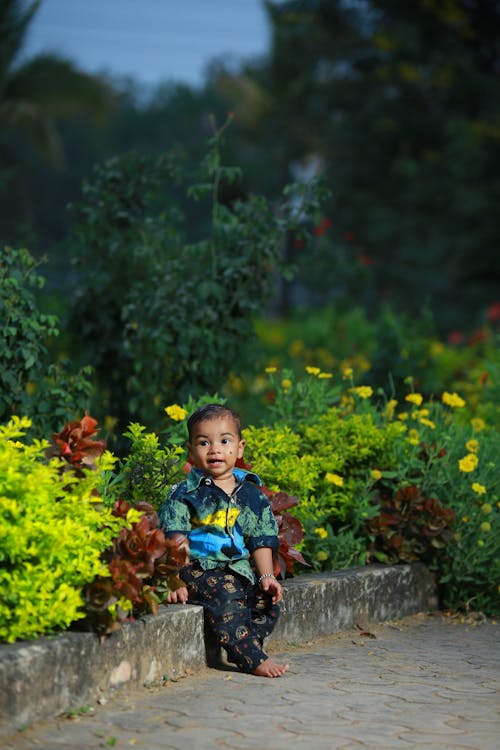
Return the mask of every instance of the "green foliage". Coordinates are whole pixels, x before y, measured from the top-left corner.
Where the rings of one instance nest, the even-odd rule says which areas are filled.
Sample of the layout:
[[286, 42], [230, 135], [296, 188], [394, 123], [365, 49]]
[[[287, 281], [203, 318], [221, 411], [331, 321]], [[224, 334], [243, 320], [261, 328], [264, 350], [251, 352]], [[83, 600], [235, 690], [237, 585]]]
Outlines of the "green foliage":
[[[318, 409], [321, 402], [321, 388], [311, 380], [302, 378], [303, 368], [314, 366], [326, 371], [322, 376], [333, 375], [333, 382], [322, 384], [324, 403], [335, 403], [336, 378], [351, 370], [376, 392], [376, 397], [383, 401], [385, 393], [403, 399], [410, 379], [418, 390], [429, 398], [444, 391], [459, 391], [466, 399], [466, 408], [458, 416], [467, 420], [474, 416], [482, 416], [490, 425], [500, 427], [499, 412], [495, 405], [500, 397], [500, 350], [498, 338], [498, 320], [492, 307], [492, 319], [468, 335], [456, 331], [452, 343], [445, 343], [437, 334], [429, 311], [424, 311], [417, 317], [398, 315], [387, 306], [380, 315], [371, 318], [359, 306], [345, 311], [335, 305], [319, 309], [303, 309], [286, 320], [257, 320], [256, 329], [265, 360], [270, 366], [280, 370], [279, 380], [290, 379], [290, 370], [301, 389], [315, 388], [318, 395]], [[261, 391], [268, 398], [279, 399], [279, 403], [266, 406], [279, 419], [280, 409], [288, 423], [300, 416], [304, 407], [297, 388], [289, 389], [289, 399], [284, 390], [268, 391], [262, 383]], [[278, 377], [272, 377], [270, 382], [273, 387]]]
[[[340, 394], [340, 406], [327, 406], [320, 416], [313, 409], [317, 393], [305, 386], [301, 414], [314, 416], [295, 422], [293, 430], [282, 421], [246, 429], [247, 455], [253, 468], [274, 491], [287, 491], [299, 497], [299, 504], [291, 511], [304, 525], [304, 538], [300, 548], [306, 560], [316, 569], [328, 570], [375, 560], [392, 563], [420, 559], [436, 571], [444, 603], [453, 608], [468, 606], [496, 614], [500, 573], [496, 551], [500, 542], [498, 478], [495, 472], [495, 453], [499, 438], [496, 428], [477, 416], [471, 417], [466, 401], [457, 394], [444, 391], [440, 401], [428, 399], [410, 389], [413, 381], [408, 377], [403, 400], [374, 398], [372, 387], [354, 384], [353, 374], [347, 369]], [[288, 370], [281, 381], [276, 372], [271, 373], [277, 405], [294, 386]], [[308, 377], [319, 378], [321, 370], [309, 367]], [[271, 412], [274, 419], [277, 413], [273, 404]]]
[[253, 361], [250, 352], [254, 332], [251, 318], [265, 308], [279, 274], [279, 259], [285, 235], [298, 224], [298, 216], [312, 215], [317, 209], [320, 191], [313, 186], [291, 186], [277, 206], [260, 196], [250, 195], [244, 199], [223, 203], [223, 187], [233, 185], [239, 170], [222, 164], [221, 145], [226, 124], [215, 131], [198, 172], [198, 182], [188, 189], [193, 200], [203, 202], [210, 218], [207, 236], [194, 242], [186, 241], [189, 224], [176, 208], [175, 200], [165, 200], [179, 175], [171, 158], [126, 157], [109, 162], [98, 168], [94, 182], [84, 186], [84, 200], [77, 208], [80, 219], [79, 232], [81, 243], [77, 265], [77, 289], [73, 299], [72, 326], [84, 351], [92, 352], [102, 398], [109, 413], [121, 421], [140, 416], [142, 422], [158, 426], [160, 404], [199, 395], [225, 382], [229, 370], [241, 371]]
[[0, 371], [0, 421], [4, 421], [14, 414], [30, 414], [34, 434], [49, 434], [61, 423], [87, 408], [92, 386], [88, 379], [92, 370], [86, 366], [78, 372], [73, 371], [70, 361], [66, 359], [50, 364], [47, 349], [47, 341], [59, 335], [59, 322], [56, 316], [43, 313], [39, 308], [38, 296], [46, 281], [37, 271], [38, 263], [26, 249], [16, 250], [7, 246], [2, 252], [0, 259], [0, 316], [4, 322], [0, 339], [0, 357], [2, 364]]
[[[94, 579], [96, 575], [107, 576], [106, 568], [101, 556], [123, 525], [122, 521], [101, 508], [94, 492], [99, 480], [99, 472], [90, 472], [82, 479], [61, 470], [61, 459], [44, 462], [44, 453], [48, 444], [38, 440], [29, 445], [20, 441], [31, 424], [29, 419], [13, 417], [6, 426], [0, 427], [0, 640], [9, 642], [34, 637], [67, 627], [84, 616], [83, 587]], [[102, 458], [101, 469], [109, 468], [110, 456]]]
[[269, 374], [272, 387], [272, 398], [269, 408], [270, 413], [275, 422], [286, 424], [290, 429], [305, 422], [316, 420], [328, 407], [339, 401], [341, 386], [332, 384], [332, 374], [327, 372], [321, 372], [320, 368], [312, 367], [306, 368], [310, 376], [299, 380], [294, 380], [292, 371], [285, 369], [281, 374], [281, 387], [276, 387], [274, 375], [274, 367], [265, 368]]
[[[310, 266], [318, 260], [311, 276], [310, 296], [317, 301], [359, 299], [371, 312], [388, 299], [397, 309], [415, 313], [429, 300], [441, 324], [452, 329], [455, 320], [478, 320], [484, 305], [496, 299], [499, 269], [495, 257], [499, 231], [492, 220], [499, 190], [498, 147], [499, 86], [497, 73], [499, 57], [495, 36], [500, 20], [498, 2], [395, 3], [391, 0], [372, 0], [353, 4], [335, 0], [291, 0], [268, 5], [273, 28], [273, 46], [267, 68], [253, 77], [260, 90], [239, 103], [242, 109], [254, 100], [270, 102], [265, 112], [266, 121], [277, 131], [284, 125], [290, 134], [284, 148], [269, 156], [276, 171], [286, 159], [305, 160], [310, 153], [319, 154], [334, 196], [326, 211], [333, 223], [320, 252], [314, 258], [300, 251], [302, 294], [307, 287]], [[338, 258], [348, 243], [351, 260], [339, 271]], [[362, 271], [369, 272], [369, 281], [358, 282]], [[319, 295], [315, 281], [321, 276]], [[353, 265], [360, 270], [353, 277]]]
[[131, 423], [124, 435], [128, 440], [130, 444], [126, 455], [120, 462], [118, 473], [115, 472], [112, 484], [107, 486], [107, 490], [104, 494], [104, 501], [108, 503], [118, 496], [135, 505], [139, 503], [147, 503], [157, 509], [164, 500], [169, 487], [183, 476], [181, 458], [184, 454], [183, 448], [169, 444], [161, 445], [158, 436], [154, 433], [147, 432], [145, 427], [137, 423]]

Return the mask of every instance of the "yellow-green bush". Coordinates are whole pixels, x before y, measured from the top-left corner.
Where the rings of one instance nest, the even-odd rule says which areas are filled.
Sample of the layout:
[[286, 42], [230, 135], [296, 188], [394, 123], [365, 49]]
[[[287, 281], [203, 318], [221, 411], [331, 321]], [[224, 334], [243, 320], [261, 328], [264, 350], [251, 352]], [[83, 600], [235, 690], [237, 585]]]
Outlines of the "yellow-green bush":
[[[61, 459], [45, 460], [45, 450], [48, 445], [45, 441], [35, 441], [29, 446], [20, 441], [31, 424], [29, 419], [15, 417], [0, 430], [0, 640], [10, 642], [20, 639], [27, 639], [65, 627], [84, 616], [83, 587], [98, 575], [110, 575], [100, 556], [125, 523], [111, 515], [111, 511], [102, 509], [99, 497], [95, 490], [101, 480], [99, 472], [88, 471], [83, 479], [78, 479], [70, 472], [61, 472]], [[110, 468], [114, 459], [108, 454], [100, 459], [100, 469]]]

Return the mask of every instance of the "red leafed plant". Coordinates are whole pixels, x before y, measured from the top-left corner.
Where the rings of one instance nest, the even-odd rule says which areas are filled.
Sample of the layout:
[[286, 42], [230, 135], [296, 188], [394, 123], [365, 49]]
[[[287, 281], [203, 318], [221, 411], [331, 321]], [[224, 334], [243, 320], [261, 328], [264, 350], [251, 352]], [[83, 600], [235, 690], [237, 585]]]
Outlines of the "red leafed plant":
[[406, 562], [418, 559], [429, 563], [440, 550], [444, 549], [452, 534], [451, 527], [455, 518], [455, 510], [443, 507], [436, 498], [424, 496], [420, 487], [412, 485], [393, 491], [389, 490], [380, 492], [374, 499], [380, 506], [380, 514], [368, 521], [366, 528], [370, 540], [369, 551], [370, 559], [386, 563]]
[[134, 506], [120, 499], [115, 503], [113, 514], [125, 518], [132, 507], [143, 515], [129, 527], [124, 527], [114, 542], [109, 554], [108, 568], [111, 577], [100, 577], [87, 587], [85, 594], [89, 616], [93, 623], [93, 628], [103, 635], [121, 626], [121, 621], [131, 619], [129, 613], [116, 606], [116, 620], [108, 608], [118, 603], [122, 597], [130, 601], [133, 606], [132, 616], [137, 616], [147, 612], [157, 614], [159, 606], [168, 592], [184, 585], [178, 575], [180, 569], [189, 559], [189, 545], [186, 537], [179, 534], [167, 539], [158, 525], [158, 517], [154, 507], [147, 503], [138, 503]]
[[303, 530], [301, 522], [286, 511], [298, 504], [298, 499], [283, 492], [274, 492], [263, 486], [262, 490], [269, 499], [278, 528], [278, 537], [280, 545], [278, 549], [274, 554], [275, 574], [280, 574], [285, 579], [286, 573], [293, 574], [295, 561], [308, 566], [302, 555], [295, 547], [303, 539]]
[[[120, 627], [123, 620], [130, 619], [130, 608], [120, 607], [120, 601], [127, 600], [132, 604], [132, 617], [147, 612], [157, 613], [159, 604], [163, 601], [167, 593], [183, 585], [178, 576], [180, 567], [188, 561], [189, 548], [186, 536], [179, 535], [166, 539], [158, 524], [158, 516], [154, 507], [146, 502], [131, 503], [119, 498], [113, 507], [113, 515], [125, 519], [132, 508], [142, 514], [138, 520], [123, 528], [103, 556], [108, 567], [109, 576], [98, 576], [85, 589], [87, 616], [78, 626], [91, 627], [102, 636]], [[96, 468], [95, 459], [105, 451], [105, 442], [94, 438], [98, 431], [96, 420], [86, 414], [81, 420], [68, 423], [60, 432], [53, 435], [54, 445], [47, 450], [47, 458], [58, 456], [65, 462], [64, 466], [73, 471], [81, 478], [87, 470]]]
[[49, 458], [58, 456], [64, 459], [79, 473], [84, 469], [96, 469], [95, 459], [102, 455], [106, 447], [105, 441], [94, 438], [98, 431], [97, 426], [98, 422], [87, 414], [79, 421], [74, 421], [67, 423], [61, 432], [52, 434], [53, 445], [47, 450], [46, 454]]
[[[303, 537], [303, 528], [301, 522], [286, 511], [298, 504], [298, 499], [283, 492], [275, 492], [263, 485], [260, 490], [268, 497], [278, 528], [279, 547], [274, 553], [275, 575], [281, 574], [284, 579], [287, 572], [293, 576], [295, 561], [307, 566], [309, 565], [295, 546], [301, 542]], [[236, 466], [250, 472], [252, 467], [242, 459], [238, 459]]]

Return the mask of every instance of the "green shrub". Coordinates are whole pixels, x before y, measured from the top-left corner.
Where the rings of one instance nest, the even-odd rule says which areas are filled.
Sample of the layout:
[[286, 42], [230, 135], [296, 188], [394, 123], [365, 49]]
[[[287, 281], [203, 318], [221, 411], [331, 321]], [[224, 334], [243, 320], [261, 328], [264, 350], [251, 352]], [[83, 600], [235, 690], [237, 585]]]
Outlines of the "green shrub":
[[286, 188], [278, 206], [255, 194], [224, 204], [222, 197], [228, 187], [237, 192], [240, 169], [223, 165], [221, 143], [231, 117], [208, 141], [207, 154], [197, 170], [196, 183], [187, 187], [188, 198], [202, 206], [206, 218], [194, 230], [169, 194], [184, 180], [174, 159], [167, 155], [154, 159], [131, 154], [109, 161], [96, 168], [92, 182], [84, 185], [82, 202], [76, 206], [80, 244], [75, 250], [75, 290], [71, 297], [71, 330], [79, 352], [86, 351], [96, 369], [101, 402], [112, 416], [118, 418], [122, 429], [133, 419], [157, 429], [161, 419], [161, 403], [203, 394], [215, 384], [224, 382], [230, 370], [241, 371], [253, 365], [253, 318], [267, 305], [281, 269], [282, 248], [288, 232], [299, 224], [299, 217], [312, 216], [317, 208], [318, 190], [312, 186], [297, 185]]
[[0, 422], [4, 422], [14, 414], [21, 415], [30, 414], [33, 435], [49, 435], [62, 422], [74, 418], [75, 414], [83, 412], [88, 405], [92, 388], [89, 378], [92, 368], [86, 367], [75, 373], [68, 359], [63, 358], [56, 363], [48, 362], [47, 343], [59, 335], [59, 323], [56, 316], [43, 313], [39, 308], [38, 297], [46, 282], [37, 270], [38, 263], [28, 251], [7, 247], [2, 250], [0, 258], [0, 318], [3, 324], [0, 337]]
[[[391, 563], [424, 560], [436, 573], [446, 607], [475, 607], [492, 614], [498, 612], [500, 527], [498, 477], [496, 466], [498, 431], [481, 417], [471, 417], [466, 402], [457, 393], [445, 391], [439, 401], [412, 391], [413, 378], [406, 378], [404, 397], [385, 401], [382, 394], [374, 394], [370, 386], [356, 385], [350, 368], [346, 368], [341, 391], [336, 393], [340, 406], [330, 406], [326, 396], [324, 414], [318, 414], [317, 393], [324, 392], [320, 368], [308, 366], [301, 388], [289, 371], [270, 373], [276, 397], [270, 409], [272, 424], [245, 429], [248, 461], [270, 487], [297, 495], [300, 504], [291, 511], [304, 524], [304, 538], [300, 550], [315, 569], [331, 570], [371, 561]], [[295, 392], [301, 394], [300, 419], [294, 421], [292, 430], [286, 423], [286, 395]], [[308, 379], [317, 379], [317, 391]]]
[[[45, 458], [46, 442], [37, 440], [28, 445], [20, 441], [31, 424], [29, 419], [15, 417], [0, 430], [0, 640], [10, 642], [20, 639], [27, 639], [64, 628], [85, 616], [83, 590], [95, 577], [110, 575], [101, 556], [124, 525], [124, 521], [102, 509], [96, 489], [100, 482], [99, 471], [88, 471], [82, 479], [71, 472], [61, 471], [61, 460], [56, 458], [47, 462]], [[99, 462], [100, 471], [109, 469], [114, 459], [106, 453]]]

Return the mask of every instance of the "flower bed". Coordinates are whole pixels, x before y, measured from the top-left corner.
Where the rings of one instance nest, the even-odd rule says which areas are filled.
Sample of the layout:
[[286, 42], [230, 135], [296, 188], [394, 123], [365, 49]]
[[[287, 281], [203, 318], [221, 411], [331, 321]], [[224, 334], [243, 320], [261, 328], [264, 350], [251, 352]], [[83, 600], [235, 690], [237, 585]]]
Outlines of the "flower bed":
[[[349, 368], [340, 383], [319, 368], [308, 366], [302, 378], [269, 367], [273, 398], [265, 425], [246, 428], [247, 460], [263, 480], [280, 527], [280, 553], [275, 563], [283, 576], [309, 570], [330, 571], [361, 564], [423, 561], [436, 573], [444, 607], [479, 609], [489, 614], [498, 614], [499, 565], [497, 551], [500, 538], [498, 480], [495, 468], [498, 433], [481, 418], [464, 418], [465, 402], [457, 393], [444, 392], [440, 399], [424, 399], [408, 381], [406, 395], [399, 402], [356, 382]], [[96, 437], [97, 423], [90, 416], [69, 425], [53, 439], [53, 446], [37, 439], [30, 444], [23, 439], [30, 420], [15, 418], [0, 430], [0, 471], [1, 569], [0, 638], [7, 643], [79, 625], [104, 635], [142, 612], [155, 612], [169, 590], [178, 584], [177, 571], [187, 555], [183, 538], [167, 541], [158, 527], [156, 511], [169, 485], [183, 476], [182, 443], [187, 414], [206, 400], [223, 400], [207, 395], [200, 400], [168, 407], [165, 439], [134, 423], [126, 433], [130, 446], [127, 456], [118, 461]]]

